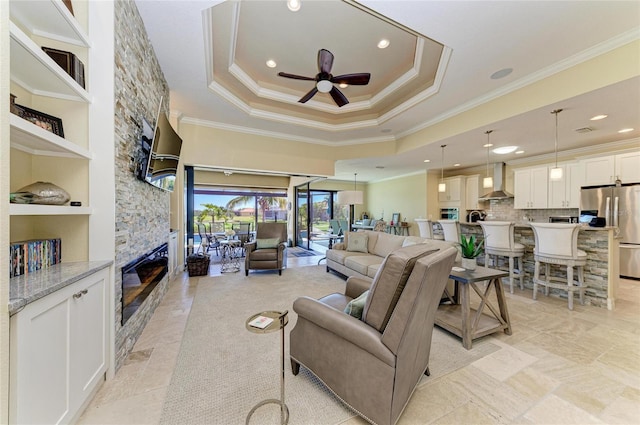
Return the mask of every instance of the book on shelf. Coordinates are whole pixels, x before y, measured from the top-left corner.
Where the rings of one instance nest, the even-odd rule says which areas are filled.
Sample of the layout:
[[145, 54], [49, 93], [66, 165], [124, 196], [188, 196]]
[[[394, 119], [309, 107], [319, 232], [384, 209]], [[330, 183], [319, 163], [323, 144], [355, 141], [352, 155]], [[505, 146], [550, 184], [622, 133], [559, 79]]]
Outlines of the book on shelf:
[[260, 329], [264, 329], [265, 328], [272, 323], [274, 319], [263, 316], [260, 315], [251, 321], [249, 323], [250, 326], [255, 327]]
[[10, 243], [10, 278], [24, 275], [57, 264], [61, 262], [61, 239], [57, 238], [56, 239], [36, 240], [31, 240]]

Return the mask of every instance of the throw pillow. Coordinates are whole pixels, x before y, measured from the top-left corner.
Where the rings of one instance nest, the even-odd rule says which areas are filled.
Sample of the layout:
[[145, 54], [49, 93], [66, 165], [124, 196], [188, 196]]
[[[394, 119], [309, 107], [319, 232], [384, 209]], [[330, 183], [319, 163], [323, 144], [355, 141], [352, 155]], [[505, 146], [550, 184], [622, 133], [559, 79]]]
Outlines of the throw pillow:
[[368, 291], [363, 292], [360, 296], [350, 301], [345, 308], [344, 312], [358, 319], [361, 319], [365, 303], [366, 303], [366, 299], [369, 293], [369, 289]]
[[359, 252], [368, 253], [367, 242], [368, 244], [368, 235], [363, 232], [351, 232], [349, 235], [347, 245], [347, 251], [354, 252]]
[[277, 248], [277, 247], [279, 243], [279, 238], [270, 238], [262, 239], [258, 238], [257, 240], [256, 238], [256, 248], [259, 249], [266, 249]]

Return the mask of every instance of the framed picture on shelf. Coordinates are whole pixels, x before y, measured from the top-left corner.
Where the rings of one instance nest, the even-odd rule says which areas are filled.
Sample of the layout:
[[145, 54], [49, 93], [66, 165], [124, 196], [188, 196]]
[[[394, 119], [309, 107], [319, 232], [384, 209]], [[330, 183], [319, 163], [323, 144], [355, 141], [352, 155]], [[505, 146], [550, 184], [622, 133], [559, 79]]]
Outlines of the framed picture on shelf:
[[392, 216], [391, 224], [394, 225], [399, 225], [400, 223], [400, 213], [393, 213]]
[[21, 105], [15, 105], [21, 110], [19, 116], [24, 119], [38, 126], [63, 138], [64, 136], [62, 121], [61, 119], [44, 113]]

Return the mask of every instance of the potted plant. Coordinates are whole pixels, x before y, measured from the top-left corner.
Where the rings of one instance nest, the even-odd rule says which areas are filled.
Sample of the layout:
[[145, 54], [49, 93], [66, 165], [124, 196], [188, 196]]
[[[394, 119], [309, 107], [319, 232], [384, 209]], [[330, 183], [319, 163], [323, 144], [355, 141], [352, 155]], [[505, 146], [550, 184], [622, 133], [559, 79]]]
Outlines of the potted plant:
[[477, 265], [476, 261], [476, 257], [483, 253], [484, 240], [478, 242], [472, 234], [468, 239], [465, 235], [461, 235], [460, 238], [461, 240], [460, 245], [462, 260], [462, 267], [468, 270], [475, 270]]

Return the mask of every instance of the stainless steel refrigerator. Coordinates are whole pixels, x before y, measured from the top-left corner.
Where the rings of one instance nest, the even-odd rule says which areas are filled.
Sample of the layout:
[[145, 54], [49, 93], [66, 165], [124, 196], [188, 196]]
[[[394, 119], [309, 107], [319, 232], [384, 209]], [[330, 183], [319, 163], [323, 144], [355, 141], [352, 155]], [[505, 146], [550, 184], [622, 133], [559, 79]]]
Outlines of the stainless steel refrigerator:
[[620, 245], [620, 275], [640, 280], [640, 184], [618, 186], [608, 186], [582, 189], [580, 201], [581, 218], [592, 212], [606, 219], [606, 226], [615, 226], [619, 227]]

